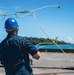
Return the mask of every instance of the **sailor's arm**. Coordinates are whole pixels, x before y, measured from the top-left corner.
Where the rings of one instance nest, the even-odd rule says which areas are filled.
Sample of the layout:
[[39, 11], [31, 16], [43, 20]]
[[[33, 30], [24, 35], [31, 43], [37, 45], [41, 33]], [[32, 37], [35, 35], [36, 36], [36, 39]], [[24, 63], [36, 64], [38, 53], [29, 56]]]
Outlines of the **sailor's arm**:
[[26, 47], [28, 51], [29, 55], [30, 53], [31, 55], [34, 59], [39, 59], [41, 55], [37, 48], [26, 38]]

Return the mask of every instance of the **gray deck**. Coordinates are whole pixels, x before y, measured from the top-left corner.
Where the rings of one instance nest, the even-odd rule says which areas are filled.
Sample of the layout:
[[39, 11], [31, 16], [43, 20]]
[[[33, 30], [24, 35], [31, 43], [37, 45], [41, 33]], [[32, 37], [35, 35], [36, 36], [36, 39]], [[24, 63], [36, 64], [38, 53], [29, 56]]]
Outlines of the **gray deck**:
[[[44, 53], [45, 52], [41, 53], [41, 58], [38, 60], [33, 59], [30, 57], [33, 60], [33, 65], [30, 66], [31, 66], [35, 75], [74, 75], [74, 66], [71, 64], [69, 60], [63, 53]], [[67, 53], [71, 60], [71, 59], [74, 65], [74, 53]], [[5, 73], [3, 68], [0, 68], [0, 75], [6, 75], [4, 74]], [[64, 69], [64, 68], [71, 68], [71, 69]], [[73, 69], [72, 68], [73, 68]]]

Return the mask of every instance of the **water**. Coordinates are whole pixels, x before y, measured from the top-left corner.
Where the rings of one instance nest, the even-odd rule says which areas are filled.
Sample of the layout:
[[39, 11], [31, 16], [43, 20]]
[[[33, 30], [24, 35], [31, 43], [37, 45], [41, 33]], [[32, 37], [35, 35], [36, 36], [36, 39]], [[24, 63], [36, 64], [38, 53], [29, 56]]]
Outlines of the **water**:
[[39, 46], [35, 46], [39, 49], [59, 49], [60, 46], [60, 48], [65, 49], [69, 49], [74, 50], [74, 45], [59, 45], [59, 48], [58, 46], [54, 45], [37, 45]]

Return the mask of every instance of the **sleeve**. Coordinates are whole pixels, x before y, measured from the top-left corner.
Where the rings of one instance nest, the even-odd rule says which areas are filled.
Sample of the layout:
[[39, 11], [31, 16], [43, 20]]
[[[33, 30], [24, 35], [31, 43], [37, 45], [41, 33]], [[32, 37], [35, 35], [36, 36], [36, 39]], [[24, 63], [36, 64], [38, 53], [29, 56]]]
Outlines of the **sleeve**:
[[26, 47], [28, 51], [32, 56], [38, 52], [37, 48], [26, 38], [26, 43], [25, 41]]
[[1, 60], [1, 43], [0, 45], [0, 62]]

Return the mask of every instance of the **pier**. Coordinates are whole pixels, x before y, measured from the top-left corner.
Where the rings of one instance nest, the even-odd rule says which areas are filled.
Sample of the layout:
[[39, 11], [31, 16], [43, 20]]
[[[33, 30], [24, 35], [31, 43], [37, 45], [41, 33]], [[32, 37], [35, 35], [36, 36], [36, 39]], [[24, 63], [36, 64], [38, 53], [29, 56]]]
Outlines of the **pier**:
[[[41, 52], [41, 58], [38, 60], [33, 59], [30, 55], [30, 59], [34, 60], [33, 61], [31, 65], [32, 69], [33, 69], [34, 75], [74, 75], [74, 67], [70, 62], [66, 56], [62, 53], [57, 52], [59, 53], [49, 52]], [[67, 53], [67, 54], [71, 59], [74, 65], [74, 53]], [[5, 75], [5, 72], [3, 68], [4, 67], [0, 67], [0, 75]]]

